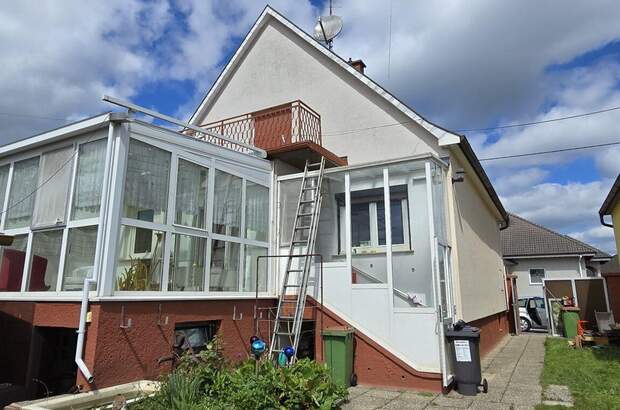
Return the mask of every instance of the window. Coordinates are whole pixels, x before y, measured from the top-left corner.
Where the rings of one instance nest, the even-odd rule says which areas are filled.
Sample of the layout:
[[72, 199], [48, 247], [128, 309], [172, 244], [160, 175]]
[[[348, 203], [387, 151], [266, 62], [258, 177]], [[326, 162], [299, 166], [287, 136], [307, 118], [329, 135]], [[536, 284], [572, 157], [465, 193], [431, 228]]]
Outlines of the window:
[[47, 227], [55, 225], [64, 224], [66, 220], [67, 204], [70, 186], [71, 184], [72, 166], [74, 151], [73, 147], [69, 147], [42, 154], [41, 158], [39, 176], [32, 225], [35, 227]]
[[258, 241], [267, 241], [269, 233], [269, 188], [247, 181], [246, 184], [246, 210], [245, 214], [246, 238]]
[[204, 229], [205, 228], [206, 198], [208, 175], [207, 169], [184, 160], [180, 159], [178, 169], [176, 200], [176, 210], [175, 223], [181, 225]]
[[518, 306], [524, 308], [526, 307], [527, 300], [525, 299], [519, 299], [518, 302]]
[[542, 284], [545, 276], [545, 272], [544, 269], [540, 269], [539, 268], [535, 269], [530, 269], [529, 272], [530, 280], [530, 284]]
[[100, 140], [80, 145], [79, 149], [77, 170], [76, 177], [72, 210], [72, 219], [77, 220], [89, 218], [95, 218], [99, 216], [100, 210], [103, 181], [107, 140]]
[[591, 278], [593, 277], [597, 277], [597, 270], [590, 266], [587, 266], [586, 269], [586, 276]]
[[170, 270], [168, 288], [169, 291], [202, 291], [205, 268], [206, 242], [204, 238], [175, 234], [174, 237], [174, 245], [171, 256]]
[[20, 235], [14, 237], [13, 244], [9, 247], [0, 247], [0, 291], [6, 291], [17, 292], [21, 290], [22, 280], [25, 262], [28, 239], [28, 235]]
[[[158, 230], [140, 229], [141, 232], [139, 240], [144, 241], [141, 247], [136, 248], [136, 241], [138, 238], [137, 228], [131, 226], [123, 225], [121, 227], [119, 253], [117, 266], [116, 279], [116, 289], [123, 291], [159, 291], [161, 288], [161, 280], [163, 268], [163, 254], [165, 238], [165, 233]], [[148, 247], [144, 245], [146, 242], [150, 243]]]
[[39, 157], [29, 159], [14, 163], [14, 170], [11, 184], [5, 229], [25, 227], [30, 225], [34, 208], [35, 195], [32, 194], [36, 190], [38, 179]]
[[234, 176], [218, 170], [216, 170], [215, 179], [215, 201], [213, 213], [213, 232], [219, 234], [231, 236], [239, 236], [241, 227], [242, 191], [242, 178]]
[[[353, 248], [362, 248], [353, 250], [364, 252], [366, 248], [386, 246], [385, 210], [383, 188], [378, 188], [351, 192], [351, 243]], [[409, 245], [408, 212], [406, 194], [407, 190], [405, 185], [390, 187], [391, 232], [393, 245]], [[341, 207], [341, 218], [344, 217], [344, 207]]]
[[60, 258], [63, 230], [38, 231], [33, 234], [29, 282], [28, 291], [56, 291], [58, 277], [60, 265]]
[[0, 167], [0, 219], [1, 219], [3, 208], [4, 210], [4, 203], [7, 185], [10, 166], [9, 165], [5, 165], [5, 166]]
[[[242, 290], [248, 292], [256, 292], [257, 261], [257, 257], [267, 255], [267, 249], [265, 248], [248, 245], [245, 246], [245, 269], [242, 286]], [[261, 258], [258, 262], [258, 288], [259, 292], [265, 292], [267, 289], [267, 258]]]
[[93, 277], [94, 269], [94, 264], [98, 227], [97, 225], [70, 229], [68, 233], [68, 237], [62, 285], [62, 291], [78, 291], [83, 289], [84, 278]]
[[123, 216], [162, 224], [166, 224], [166, 218], [169, 178], [170, 160], [170, 153], [136, 140], [130, 139], [124, 193]]
[[191, 349], [196, 353], [206, 347], [209, 342], [211, 342], [217, 333], [220, 323], [219, 321], [207, 321], [209, 322], [198, 324], [189, 323], [177, 325], [175, 329], [175, 345], [178, 346], [180, 351]]
[[238, 291], [239, 287], [238, 281], [240, 257], [240, 244], [232, 242], [228, 242], [219, 240], [213, 240], [212, 245], [211, 260], [210, 281], [209, 289], [212, 291]]

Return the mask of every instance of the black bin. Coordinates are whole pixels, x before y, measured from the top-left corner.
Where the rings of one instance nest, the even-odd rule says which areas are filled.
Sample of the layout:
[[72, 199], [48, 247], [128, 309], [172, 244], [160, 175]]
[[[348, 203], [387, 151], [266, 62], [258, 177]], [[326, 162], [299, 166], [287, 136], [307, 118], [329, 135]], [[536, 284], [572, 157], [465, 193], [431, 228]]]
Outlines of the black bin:
[[475, 396], [478, 392], [478, 386], [482, 387], [485, 394], [488, 390], [488, 385], [486, 380], [482, 380], [479, 348], [480, 336], [480, 329], [459, 322], [451, 329], [446, 330], [446, 336], [450, 344], [451, 355], [453, 372], [454, 372], [457, 391], [463, 395], [470, 396]]

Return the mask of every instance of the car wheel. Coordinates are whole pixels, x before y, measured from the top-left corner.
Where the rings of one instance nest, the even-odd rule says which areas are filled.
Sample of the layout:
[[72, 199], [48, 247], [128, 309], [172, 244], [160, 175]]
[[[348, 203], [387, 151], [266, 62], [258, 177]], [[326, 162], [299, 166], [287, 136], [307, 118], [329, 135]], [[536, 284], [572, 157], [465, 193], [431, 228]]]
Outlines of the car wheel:
[[531, 328], [531, 324], [529, 320], [525, 318], [521, 317], [520, 320], [520, 325], [521, 331], [529, 331]]

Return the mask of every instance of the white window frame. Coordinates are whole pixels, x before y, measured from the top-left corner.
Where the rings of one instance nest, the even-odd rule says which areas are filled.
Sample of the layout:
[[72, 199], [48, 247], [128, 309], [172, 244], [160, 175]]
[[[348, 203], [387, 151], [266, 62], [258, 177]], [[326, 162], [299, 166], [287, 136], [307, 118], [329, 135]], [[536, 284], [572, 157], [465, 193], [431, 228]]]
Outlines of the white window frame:
[[[528, 277], [529, 285], [534, 286], [543, 286], [544, 282], [546, 278], [546, 270], [543, 268], [537, 267], [535, 268], [529, 268], [528, 271]], [[541, 279], [541, 282], [533, 282], [532, 279], [532, 271], [535, 270], [541, 270], [543, 271], [543, 275]]]
[[[68, 234], [70, 229], [91, 226], [96, 226], [100, 224], [102, 207], [100, 207], [100, 213], [98, 217], [76, 220], [72, 220], [72, 208], [79, 157], [80, 146], [89, 143], [107, 139], [107, 135], [98, 135], [101, 129], [87, 131], [84, 135], [77, 136], [69, 143], [62, 141], [39, 148], [31, 150], [0, 160], [0, 166], [10, 165], [9, 175], [7, 182], [4, 204], [0, 204], [0, 209], [3, 213], [0, 219], [0, 230], [8, 235], [28, 235], [24, 267], [22, 274], [21, 288], [19, 292], [0, 292], [0, 300], [13, 298], [17, 296], [21, 299], [34, 299], [39, 300], [72, 298], [81, 296], [82, 291], [62, 291], [62, 283], [64, 276], [66, 254], [68, 242]], [[66, 220], [63, 224], [33, 227], [31, 222], [30, 226], [10, 229], [4, 229], [9, 201], [10, 190], [13, 182], [14, 164], [20, 161], [38, 157], [40, 162], [43, 154], [67, 147], [73, 146], [74, 158], [65, 166], [71, 166], [70, 184], [68, 197], [66, 203], [65, 216]], [[45, 291], [28, 291], [30, 276], [30, 270], [32, 258], [32, 243], [34, 233], [51, 230], [62, 230], [62, 239], [58, 273], [55, 290]], [[35, 206], [39, 196], [35, 193]], [[96, 246], [100, 246], [98, 235]]]

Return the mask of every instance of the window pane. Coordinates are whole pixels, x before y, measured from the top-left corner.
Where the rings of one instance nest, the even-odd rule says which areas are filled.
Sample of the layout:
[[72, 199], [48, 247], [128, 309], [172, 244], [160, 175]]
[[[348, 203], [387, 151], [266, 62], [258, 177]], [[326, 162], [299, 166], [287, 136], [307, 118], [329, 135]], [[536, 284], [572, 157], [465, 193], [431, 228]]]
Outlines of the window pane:
[[25, 261], [27, 244], [28, 240], [28, 235], [15, 236], [11, 247], [0, 247], [0, 291], [20, 291], [22, 282], [23, 272]]
[[15, 163], [9, 198], [9, 202], [6, 222], [5, 227], [6, 229], [30, 226], [32, 215], [34, 207], [35, 196], [33, 193], [36, 189], [38, 181], [38, 177], [39, 157], [29, 159]]
[[174, 245], [171, 256], [170, 272], [169, 277], [168, 290], [173, 291], [203, 291], [203, 281], [205, 269], [206, 241], [204, 238], [175, 234], [174, 237]]
[[353, 284], [374, 284], [387, 282], [387, 259], [385, 250], [378, 248], [378, 225], [376, 203], [384, 199], [383, 169], [379, 166], [350, 172], [350, 194], [351, 218], [350, 222], [351, 240], [351, 260], [352, 266], [351, 279]]
[[246, 222], [246, 238], [259, 241], [267, 241], [269, 233], [269, 188], [247, 181], [246, 186], [246, 214], [245, 218]]
[[233, 236], [240, 236], [241, 211], [242, 207], [241, 200], [242, 195], [241, 191], [242, 183], [242, 179], [218, 170], [216, 170], [215, 179], [215, 203], [213, 215], [213, 230], [215, 233]]
[[62, 224], [66, 221], [67, 204], [71, 180], [74, 150], [73, 147], [66, 148], [43, 154], [41, 158], [40, 170], [39, 175], [38, 190], [36, 194], [35, 206], [32, 225], [36, 227], [48, 226]]
[[[402, 214], [402, 200], [391, 200], [391, 210], [390, 208], [391, 223], [392, 245], [404, 244], [404, 230]], [[378, 231], [379, 245], [386, 245], [385, 222], [385, 217], [384, 202], [377, 202], [377, 209]], [[393, 186], [389, 188], [392, 190]]]
[[530, 269], [530, 282], [539, 284], [538, 283], [542, 284], [543, 283], [543, 279], [545, 276], [544, 269]]
[[2, 212], [4, 207], [4, 203], [9, 171], [10, 167], [9, 165], [5, 165], [5, 166], [0, 167], [0, 218], [1, 220]]
[[[243, 279], [242, 288], [243, 291], [252, 292], [256, 291], [257, 259], [257, 257], [267, 255], [267, 249], [265, 248], [247, 245], [245, 249], [245, 271]], [[259, 260], [258, 281], [259, 285], [258, 290], [264, 293], [267, 289], [267, 258], [262, 258]]]
[[139, 141], [130, 139], [125, 186], [123, 216], [162, 224], [166, 223], [166, 216], [169, 180], [170, 158], [170, 153]]
[[33, 234], [32, 252], [28, 291], [56, 291], [57, 279], [59, 270], [60, 256], [63, 232], [62, 230], [37, 232]]
[[351, 242], [353, 247], [366, 246], [371, 246], [370, 225], [370, 218], [369, 203], [355, 203], [351, 205]]
[[236, 243], [216, 240], [212, 240], [211, 266], [210, 275], [210, 284], [209, 289], [212, 291], [237, 291], [239, 287], [238, 285], [239, 265], [239, 258], [240, 244]]
[[205, 229], [206, 196], [208, 176], [208, 169], [183, 160], [179, 160], [179, 165], [177, 181], [176, 206], [176, 212], [175, 223], [186, 226], [201, 228]]
[[100, 209], [103, 180], [105, 161], [105, 156], [107, 141], [104, 139], [80, 145], [78, 157], [78, 165], [75, 185], [72, 215], [72, 219], [75, 220], [98, 217]]
[[127, 291], [159, 291], [161, 288], [161, 280], [163, 268], [163, 253], [165, 238], [164, 232], [137, 228], [123, 225], [121, 228], [119, 254], [116, 272], [116, 290]]
[[62, 291], [78, 291], [83, 289], [83, 282], [86, 277], [93, 277], [94, 264], [97, 236], [98, 226], [90, 226], [86, 227], [69, 229], [64, 273], [63, 274]]

